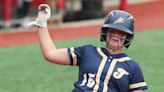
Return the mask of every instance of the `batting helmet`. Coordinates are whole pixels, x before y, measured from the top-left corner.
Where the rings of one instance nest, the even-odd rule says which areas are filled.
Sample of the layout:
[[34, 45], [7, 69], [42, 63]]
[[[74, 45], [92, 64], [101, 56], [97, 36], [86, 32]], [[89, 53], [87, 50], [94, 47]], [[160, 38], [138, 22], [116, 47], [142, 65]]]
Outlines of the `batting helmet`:
[[129, 13], [125, 11], [121, 10], [114, 10], [110, 12], [107, 17], [101, 29], [100, 36], [100, 40], [101, 42], [105, 42], [106, 40], [106, 33], [108, 29], [115, 29], [128, 33], [127, 40], [125, 40], [124, 45], [127, 49], [130, 45], [132, 40], [133, 40], [134, 34], [134, 20], [133, 16]]

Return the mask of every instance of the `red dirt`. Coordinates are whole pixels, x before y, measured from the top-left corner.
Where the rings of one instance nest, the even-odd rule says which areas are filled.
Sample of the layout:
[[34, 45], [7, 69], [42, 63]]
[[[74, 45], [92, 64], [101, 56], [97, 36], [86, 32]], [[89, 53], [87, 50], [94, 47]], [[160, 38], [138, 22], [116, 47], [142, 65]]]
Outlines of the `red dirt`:
[[[151, 29], [164, 28], [164, 22], [163, 24], [164, 18], [164, 12], [162, 12], [164, 9], [164, 0], [160, 0], [160, 1], [153, 2], [141, 4], [132, 5], [128, 6], [128, 11], [130, 12], [134, 15], [136, 23], [135, 26], [135, 31], [145, 31]], [[50, 29], [49, 30], [52, 39], [57, 40], [63, 40], [79, 38], [86, 37], [95, 37], [99, 36], [99, 32], [100, 30], [101, 24], [95, 24], [97, 25], [93, 25], [78, 27], [58, 28]], [[33, 30], [36, 30], [37, 29], [25, 29], [28, 30], [32, 30], [30, 31], [12, 32], [1, 32], [0, 35], [0, 47], [13, 46], [13, 45], [28, 44], [34, 43], [38, 42], [37, 32]], [[24, 28], [23, 30], [25, 30]]]

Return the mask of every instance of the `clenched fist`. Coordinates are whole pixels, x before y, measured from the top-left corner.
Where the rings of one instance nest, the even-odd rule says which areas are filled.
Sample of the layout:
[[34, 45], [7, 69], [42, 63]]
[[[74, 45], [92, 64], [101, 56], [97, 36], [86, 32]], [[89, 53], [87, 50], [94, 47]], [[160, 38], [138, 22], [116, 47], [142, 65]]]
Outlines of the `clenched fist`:
[[47, 22], [51, 15], [51, 11], [50, 7], [46, 4], [40, 4], [38, 8], [39, 12], [38, 10], [38, 15], [35, 21], [32, 22], [28, 25], [34, 25], [42, 27], [47, 27]]

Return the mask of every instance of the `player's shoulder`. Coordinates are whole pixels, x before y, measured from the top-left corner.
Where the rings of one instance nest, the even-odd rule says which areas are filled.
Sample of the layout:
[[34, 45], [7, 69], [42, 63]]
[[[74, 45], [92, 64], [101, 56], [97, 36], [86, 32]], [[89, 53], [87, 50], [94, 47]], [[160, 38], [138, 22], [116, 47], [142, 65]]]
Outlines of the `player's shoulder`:
[[93, 45], [89, 44], [85, 45], [83, 45], [75, 47], [70, 48], [71, 50], [72, 48], [74, 52], [75, 50], [76, 54], [77, 52], [82, 53], [88, 53], [95, 52], [97, 47]]
[[83, 45], [79, 47], [91, 48], [95, 48], [97, 47], [91, 44], [85, 44], [87, 45]]
[[79, 48], [84, 50], [87, 49], [93, 49], [98, 48], [96, 46], [89, 44], [85, 45], [82, 45], [74, 48]]
[[137, 63], [139, 62], [133, 59], [131, 57], [129, 61], [128, 62], [128, 63], [132, 68], [136, 68], [140, 67], [139, 63]]
[[131, 63], [137, 65], [138, 65], [138, 62], [134, 59], [128, 56], [130, 59], [129, 58], [129, 63]]

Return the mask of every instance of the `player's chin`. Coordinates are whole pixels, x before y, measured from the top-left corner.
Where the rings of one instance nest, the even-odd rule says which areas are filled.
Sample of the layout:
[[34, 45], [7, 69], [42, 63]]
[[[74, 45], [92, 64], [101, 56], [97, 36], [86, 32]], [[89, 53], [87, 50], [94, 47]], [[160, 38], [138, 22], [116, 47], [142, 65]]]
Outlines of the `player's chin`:
[[111, 44], [110, 43], [109, 48], [116, 51], [119, 50], [120, 50], [124, 47], [117, 44]]
[[113, 41], [109, 43], [109, 46], [114, 48], [118, 48], [119, 47], [119, 43], [117, 41]]

